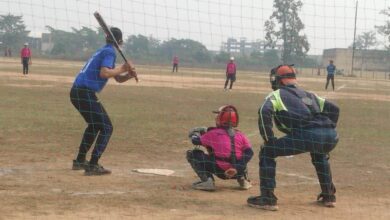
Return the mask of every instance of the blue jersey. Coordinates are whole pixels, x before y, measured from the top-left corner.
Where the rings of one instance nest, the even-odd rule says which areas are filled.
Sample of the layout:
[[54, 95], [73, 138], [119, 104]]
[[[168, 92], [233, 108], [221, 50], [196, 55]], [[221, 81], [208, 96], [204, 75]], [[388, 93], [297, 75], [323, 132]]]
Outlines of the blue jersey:
[[332, 64], [329, 64], [327, 67], [327, 71], [328, 75], [334, 75], [336, 68], [336, 66]]
[[96, 92], [100, 92], [104, 87], [109, 79], [101, 78], [100, 75], [100, 70], [103, 66], [111, 69], [116, 67], [115, 66], [116, 54], [112, 44], [108, 44], [103, 47], [97, 50], [94, 55], [90, 58], [78, 75], [75, 80], [73, 85], [79, 87], [85, 87]]

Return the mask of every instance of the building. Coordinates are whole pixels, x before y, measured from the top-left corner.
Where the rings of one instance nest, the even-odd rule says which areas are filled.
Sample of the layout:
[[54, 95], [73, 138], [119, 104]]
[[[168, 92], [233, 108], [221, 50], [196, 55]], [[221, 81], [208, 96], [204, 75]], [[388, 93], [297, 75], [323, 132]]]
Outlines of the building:
[[[382, 71], [386, 72], [390, 70], [390, 51], [382, 50], [355, 50], [354, 59], [354, 71]], [[344, 74], [351, 74], [352, 64], [352, 48], [333, 48], [331, 49], [327, 49], [323, 50], [322, 67], [328, 66], [329, 60], [333, 60], [338, 70], [343, 70]]]
[[273, 49], [277, 50], [281, 50], [281, 45], [277, 45], [275, 48], [271, 48], [267, 46], [265, 41], [261, 40], [258, 40], [254, 42], [248, 42], [246, 38], [241, 38], [238, 40], [234, 38], [228, 38], [227, 41], [222, 43], [221, 47], [221, 51], [223, 51], [233, 55], [249, 55], [255, 52], [259, 53], [263, 53], [268, 50]]
[[50, 53], [54, 46], [54, 44], [52, 40], [52, 35], [49, 33], [42, 33], [42, 39], [41, 50], [44, 54], [46, 53]]
[[29, 43], [29, 48], [33, 49], [35, 51], [40, 51], [41, 49], [41, 38], [33, 37], [28, 37], [27, 40], [28, 45]]

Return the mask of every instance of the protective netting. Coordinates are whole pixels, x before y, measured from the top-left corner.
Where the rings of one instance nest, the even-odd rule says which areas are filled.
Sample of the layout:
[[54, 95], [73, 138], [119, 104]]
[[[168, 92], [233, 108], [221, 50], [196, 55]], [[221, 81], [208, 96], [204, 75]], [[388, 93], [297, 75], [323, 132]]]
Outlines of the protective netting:
[[[388, 117], [390, 53], [390, 2], [385, 0], [330, 0], [146, 0], [0, 0], [0, 49], [2, 54], [0, 73], [9, 78], [2, 84], [16, 84], [11, 77], [22, 72], [33, 85], [44, 82], [58, 92], [63, 85], [70, 90], [70, 101], [80, 114], [78, 120], [87, 124], [73, 165], [73, 169], [88, 169], [91, 175], [109, 172], [96, 164], [110, 142], [114, 124], [131, 127], [130, 131], [120, 133], [126, 138], [116, 140], [124, 146], [132, 144], [156, 155], [164, 152], [177, 153], [173, 148], [183, 145], [183, 131], [195, 126], [215, 127], [214, 116], [210, 111], [228, 103], [237, 107], [242, 121], [232, 136], [226, 128], [211, 128], [204, 134], [191, 135], [188, 144], [198, 146], [187, 152], [186, 159], [200, 179], [193, 188], [215, 191], [216, 176], [222, 179], [235, 179], [242, 190], [250, 187], [248, 171], [269, 198], [276, 185], [275, 175], [283, 173], [282, 186], [319, 184], [325, 200], [332, 201], [335, 190], [332, 180], [329, 157], [340, 137], [343, 146], [355, 147], [361, 138], [368, 144], [381, 140], [381, 147], [387, 144], [388, 136], [382, 131], [387, 131], [389, 123], [376, 119], [376, 115]], [[126, 57], [131, 60], [139, 75], [140, 81], [137, 85], [132, 79], [122, 84], [129, 87], [112, 87], [116, 81], [128, 80], [127, 75], [118, 75], [118, 71], [127, 72], [122, 59], [114, 47], [106, 44], [105, 34], [92, 14], [96, 11], [101, 14], [109, 26], [119, 28], [123, 35], [115, 40], [123, 42], [122, 49]], [[298, 85], [314, 94], [294, 89], [272, 91], [270, 83], [276, 76], [270, 76], [270, 70], [281, 64], [294, 64]], [[316, 173], [301, 175], [287, 165], [276, 171], [276, 158], [301, 154], [310, 152], [310, 160], [299, 165], [312, 163]], [[389, 169], [382, 154], [382, 165], [364, 164], [360, 166], [369, 169]], [[329, 100], [347, 114], [337, 123], [338, 111]], [[102, 103], [112, 109], [121, 108], [109, 117]], [[366, 149], [360, 148], [361, 161], [376, 161], [363, 155]], [[101, 103], [96, 93], [109, 89]], [[345, 148], [335, 148], [343, 156], [351, 155]], [[292, 72], [285, 72], [278, 76], [285, 79], [291, 79]], [[82, 133], [79, 123], [68, 126]], [[48, 104], [58, 104], [56, 98], [46, 100]], [[163, 129], [171, 131], [171, 135], [159, 135]], [[130, 122], [127, 116], [133, 114], [132, 108], [138, 109]], [[173, 163], [166, 154], [161, 156], [169, 163]], [[53, 107], [58, 112], [65, 114], [66, 110]], [[336, 123], [342, 135], [335, 133]], [[289, 177], [297, 177], [297, 182], [289, 181]], [[257, 154], [261, 151], [259, 169]], [[232, 176], [225, 171], [234, 168]], [[359, 163], [351, 159], [347, 165]], [[92, 147], [91, 158], [86, 156]], [[48, 89], [38, 95], [50, 93]], [[22, 52], [23, 47], [32, 50]], [[135, 132], [137, 125], [141, 134]], [[379, 124], [380, 130], [373, 129]], [[351, 182], [359, 180], [352, 177]]]

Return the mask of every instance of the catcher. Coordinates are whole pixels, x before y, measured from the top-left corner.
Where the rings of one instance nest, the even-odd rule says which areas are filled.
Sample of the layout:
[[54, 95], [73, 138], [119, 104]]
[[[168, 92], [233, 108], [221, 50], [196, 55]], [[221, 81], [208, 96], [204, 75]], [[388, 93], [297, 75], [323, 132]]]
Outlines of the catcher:
[[202, 145], [207, 149], [207, 153], [206, 153], [198, 147], [196, 147], [192, 150], [187, 151], [187, 159], [190, 164], [201, 180], [193, 183], [192, 187], [198, 190], [213, 191], [216, 189], [213, 174], [222, 179], [236, 179], [239, 185], [240, 189], [247, 190], [252, 186], [248, 179], [247, 170], [247, 164], [253, 156], [253, 152], [248, 139], [240, 130], [234, 129], [238, 126], [239, 118], [237, 110], [233, 105], [221, 106], [218, 111], [212, 112], [216, 114], [216, 127], [212, 127], [206, 128], [200, 127], [192, 129], [189, 134], [193, 144], [197, 146]]

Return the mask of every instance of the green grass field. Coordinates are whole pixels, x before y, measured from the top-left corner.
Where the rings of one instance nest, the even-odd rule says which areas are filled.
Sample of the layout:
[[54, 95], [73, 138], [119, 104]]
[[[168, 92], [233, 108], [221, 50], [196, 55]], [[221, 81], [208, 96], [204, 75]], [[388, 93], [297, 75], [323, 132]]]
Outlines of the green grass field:
[[[319, 189], [315, 172], [307, 153], [289, 158], [278, 158], [276, 191], [280, 210], [272, 213], [251, 208], [246, 206], [246, 197], [258, 194], [258, 154], [261, 141], [257, 126], [257, 110], [270, 90], [267, 73], [245, 72], [240, 70], [233, 92], [223, 92], [224, 70], [216, 70], [181, 68], [179, 73], [170, 73], [170, 66], [151, 67], [138, 65], [140, 84], [130, 81], [123, 84], [111, 83], [98, 95], [109, 114], [114, 126], [114, 132], [108, 147], [101, 160], [102, 164], [113, 171], [111, 176], [87, 177], [81, 172], [71, 170], [71, 162], [76, 154], [85, 123], [69, 101], [69, 92], [73, 79], [84, 63], [52, 60], [34, 60], [28, 77], [22, 77], [19, 59], [0, 59], [0, 219], [75, 219], [79, 218], [102, 219], [310, 219], [390, 219], [390, 150], [390, 81], [344, 77], [336, 78], [336, 92], [324, 91], [325, 76], [314, 76], [303, 70], [298, 79], [301, 86], [329, 99], [339, 105], [341, 109], [339, 124], [340, 143], [331, 154], [331, 164], [337, 191], [337, 207], [333, 209], [320, 208], [314, 202]], [[186, 134], [190, 128], [197, 126], [214, 126], [214, 116], [211, 111], [225, 104], [233, 104], [238, 108], [240, 115], [240, 129], [249, 136], [256, 155], [249, 164], [249, 171], [254, 187], [248, 191], [237, 191], [235, 181], [216, 181], [218, 191], [211, 193], [195, 191], [189, 186], [197, 179], [185, 159], [185, 151], [192, 148]], [[174, 170], [175, 174], [169, 177], [164, 176], [142, 175], [131, 171], [137, 168], [164, 168]]]

